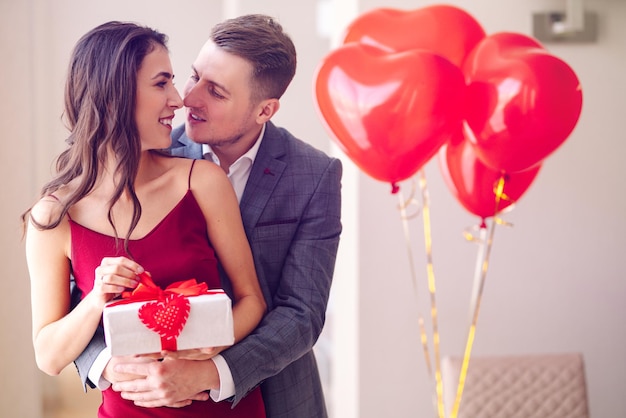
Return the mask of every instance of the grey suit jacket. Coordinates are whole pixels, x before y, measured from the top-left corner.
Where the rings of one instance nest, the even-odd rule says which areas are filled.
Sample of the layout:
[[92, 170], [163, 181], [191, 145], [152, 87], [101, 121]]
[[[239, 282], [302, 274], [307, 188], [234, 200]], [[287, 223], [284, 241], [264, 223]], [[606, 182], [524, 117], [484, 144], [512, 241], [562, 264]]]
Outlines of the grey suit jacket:
[[[294, 137], [287, 131], [268, 122], [265, 133], [240, 203], [243, 222], [252, 251], [259, 280], [269, 310], [256, 330], [243, 340], [221, 353], [231, 369], [236, 389], [234, 404], [260, 383], [268, 418], [314, 418], [327, 416], [320, 378], [312, 348], [322, 331], [341, 230], [341, 162], [327, 155]], [[195, 143], [185, 136], [183, 126], [173, 130], [171, 154], [189, 158], [202, 158], [201, 145]], [[85, 381], [87, 371], [79, 363], [80, 357], [76, 363]], [[86, 351], [83, 355], [90, 366], [93, 360]], [[228, 281], [224, 280], [224, 287], [229, 291]]]

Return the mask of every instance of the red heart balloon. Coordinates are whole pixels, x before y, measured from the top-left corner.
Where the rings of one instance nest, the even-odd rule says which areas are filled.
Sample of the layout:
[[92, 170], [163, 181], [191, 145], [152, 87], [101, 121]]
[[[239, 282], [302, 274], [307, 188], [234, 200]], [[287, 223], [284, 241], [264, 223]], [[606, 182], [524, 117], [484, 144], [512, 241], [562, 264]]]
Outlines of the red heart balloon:
[[141, 306], [138, 313], [139, 318], [143, 324], [151, 330], [159, 334], [161, 338], [170, 339], [175, 339], [179, 336], [187, 321], [190, 310], [190, 303], [187, 297], [180, 294], [172, 293], [167, 293], [166, 297], [162, 300], [152, 302], [148, 302]]
[[410, 11], [406, 11], [388, 8], [375, 9], [359, 16], [348, 26], [343, 43], [358, 42], [373, 45], [390, 52], [398, 52], [416, 49], [425, 49], [443, 56], [456, 65], [460, 66], [469, 53], [486, 34], [483, 28], [470, 14], [459, 8], [446, 5], [434, 5]]
[[468, 84], [468, 107], [465, 120], [471, 129], [470, 140], [474, 143], [478, 157], [486, 164], [495, 169], [511, 172], [521, 171], [536, 165], [552, 153], [565, 141], [576, 125], [582, 108], [582, 90], [576, 74], [564, 61], [550, 54], [535, 40], [524, 35], [504, 32], [484, 38], [469, 55], [463, 67]]
[[[466, 210], [484, 219], [495, 215], [518, 201], [534, 181], [540, 169], [541, 164], [526, 171], [511, 173], [504, 173], [498, 170], [491, 169], [478, 159], [471, 143], [460, 132], [455, 138], [441, 148], [439, 154], [439, 165], [445, 182], [454, 196]], [[504, 185], [503, 194], [499, 202], [496, 202], [496, 187], [502, 176], [504, 176]]]
[[315, 91], [316, 103], [325, 123], [342, 149], [361, 169], [374, 178], [394, 184], [415, 174], [423, 164], [427, 162], [461, 125], [465, 84], [460, 69], [441, 56], [425, 51], [415, 50], [392, 54], [363, 44], [353, 43], [344, 45], [329, 54], [323, 61], [316, 74]]

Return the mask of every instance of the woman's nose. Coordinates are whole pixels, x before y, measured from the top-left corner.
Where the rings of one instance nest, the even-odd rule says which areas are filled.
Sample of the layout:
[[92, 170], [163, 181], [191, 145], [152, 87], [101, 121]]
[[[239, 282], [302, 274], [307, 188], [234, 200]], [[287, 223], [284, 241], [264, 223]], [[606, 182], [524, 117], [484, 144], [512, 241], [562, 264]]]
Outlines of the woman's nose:
[[173, 93], [170, 99], [170, 106], [175, 108], [178, 109], [182, 107], [184, 103], [177, 89], [175, 88], [174, 87], [173, 92]]

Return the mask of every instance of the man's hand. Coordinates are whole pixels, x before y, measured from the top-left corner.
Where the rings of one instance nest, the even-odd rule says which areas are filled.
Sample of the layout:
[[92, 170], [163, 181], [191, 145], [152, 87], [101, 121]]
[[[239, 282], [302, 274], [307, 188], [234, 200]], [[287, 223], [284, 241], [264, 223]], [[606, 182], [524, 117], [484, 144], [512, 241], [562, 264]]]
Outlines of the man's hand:
[[192, 360], [207, 360], [213, 357], [219, 353], [224, 349], [228, 347], [226, 346], [222, 347], [216, 347], [193, 349], [174, 351], [163, 351], [159, 354], [161, 358], [179, 359]]
[[170, 357], [157, 362], [153, 360], [141, 362], [119, 363], [113, 366], [115, 373], [123, 376], [134, 375], [139, 377], [132, 380], [120, 381], [115, 382], [112, 387], [114, 391], [121, 392], [121, 398], [133, 401], [137, 406], [148, 407], [159, 407], [163, 406], [176, 407], [182, 407], [190, 404], [192, 400], [205, 401], [210, 397], [206, 390], [219, 388], [219, 377], [215, 366], [212, 360], [204, 360], [200, 361], [176, 359]]

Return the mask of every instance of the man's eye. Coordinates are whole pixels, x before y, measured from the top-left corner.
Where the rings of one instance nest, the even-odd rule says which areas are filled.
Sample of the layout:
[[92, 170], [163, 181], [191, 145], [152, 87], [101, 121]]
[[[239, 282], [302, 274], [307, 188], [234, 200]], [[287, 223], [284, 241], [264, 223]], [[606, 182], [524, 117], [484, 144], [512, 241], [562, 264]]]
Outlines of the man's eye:
[[213, 96], [217, 98], [222, 99], [225, 97], [219, 93], [215, 88], [211, 88], [210, 91], [210, 92]]

